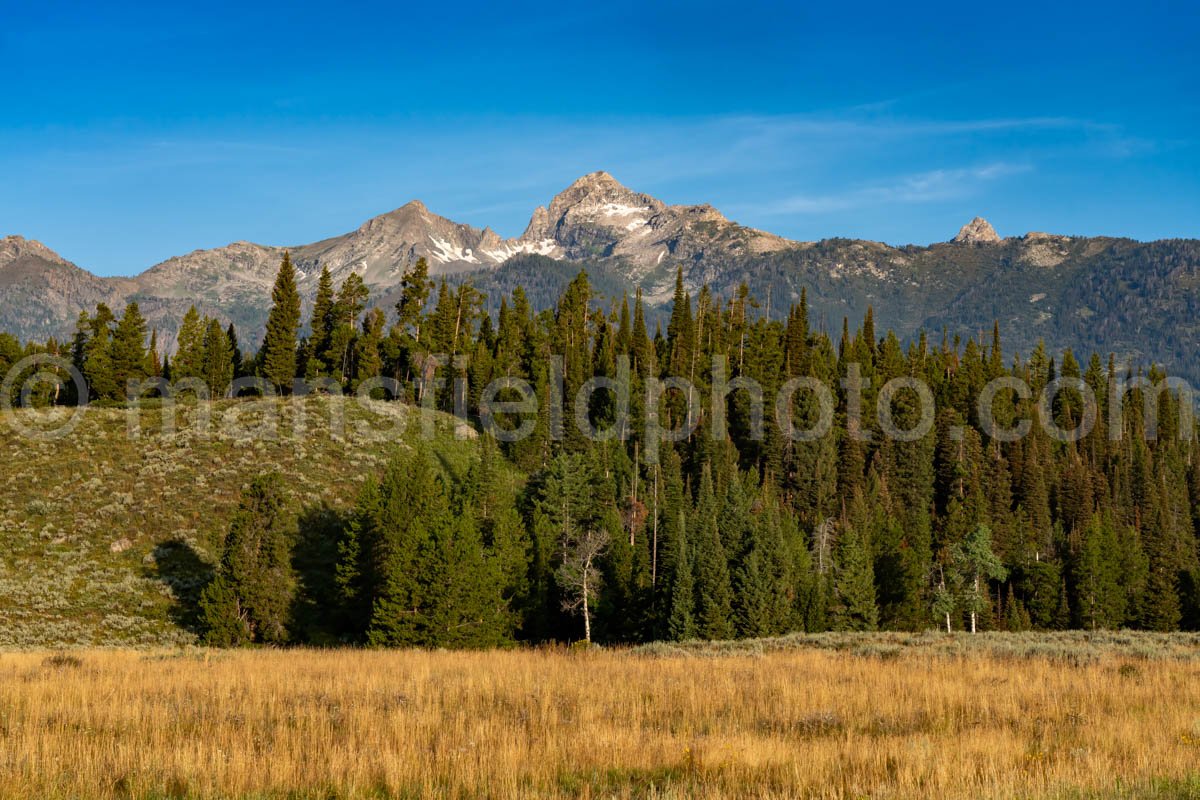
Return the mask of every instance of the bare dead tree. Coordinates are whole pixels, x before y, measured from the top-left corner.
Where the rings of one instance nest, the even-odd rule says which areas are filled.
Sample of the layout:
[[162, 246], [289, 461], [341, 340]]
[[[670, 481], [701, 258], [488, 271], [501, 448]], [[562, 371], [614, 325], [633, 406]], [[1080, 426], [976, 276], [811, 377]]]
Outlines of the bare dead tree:
[[561, 542], [562, 561], [556, 575], [559, 585], [564, 591], [562, 606], [564, 611], [582, 614], [584, 622], [585, 640], [591, 644], [591, 630], [590, 609], [597, 595], [600, 582], [600, 576], [597, 562], [609, 544], [609, 532], [602, 527], [578, 526], [573, 524], [565, 513]]

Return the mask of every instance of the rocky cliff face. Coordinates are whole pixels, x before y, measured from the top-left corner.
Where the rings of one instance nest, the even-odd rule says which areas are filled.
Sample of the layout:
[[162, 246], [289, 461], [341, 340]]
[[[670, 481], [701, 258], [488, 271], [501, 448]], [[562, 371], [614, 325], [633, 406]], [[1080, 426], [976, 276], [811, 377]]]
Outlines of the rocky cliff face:
[[963, 226], [952, 241], [956, 243], [998, 243], [1002, 240], [988, 221], [980, 217], [975, 217], [972, 221]]

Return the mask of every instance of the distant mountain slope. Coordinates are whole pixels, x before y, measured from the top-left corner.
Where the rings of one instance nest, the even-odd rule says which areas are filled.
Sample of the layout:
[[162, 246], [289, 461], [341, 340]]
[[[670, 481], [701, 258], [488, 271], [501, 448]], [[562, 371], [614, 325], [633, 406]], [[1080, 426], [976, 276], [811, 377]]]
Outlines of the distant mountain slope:
[[16, 236], [0, 238], [0, 330], [19, 334], [24, 339], [44, 340], [51, 336], [62, 337], [70, 333], [81, 310], [94, 307], [99, 302], [116, 303], [130, 291], [132, 283], [128, 280], [99, 278], [69, 262], [39, 242]]
[[1037, 233], [1002, 239], [987, 221], [975, 217], [949, 242], [920, 247], [841, 239], [799, 243], [737, 224], [707, 205], [672, 206], [622, 185], [604, 171], [581, 177], [534, 214], [524, 234], [512, 239], [438, 216], [416, 200], [367, 222], [354, 231], [318, 242], [286, 248], [241, 242], [171, 258], [130, 279], [102, 279], [81, 270], [39, 244], [14, 237], [0, 240], [0, 327], [27, 338], [68, 337], [79, 311], [101, 301], [116, 306], [135, 298], [167, 344], [188, 303], [237, 323], [246, 343], [255, 344], [265, 321], [271, 283], [285, 248], [298, 265], [302, 295], [312, 298], [321, 268], [328, 267], [338, 283], [353, 271], [364, 277], [375, 303], [390, 308], [404, 273], [419, 257], [428, 259], [432, 275], [475, 282], [495, 300], [522, 283], [535, 304], [544, 307], [579, 269], [587, 268], [602, 295], [614, 298], [641, 286], [650, 305], [669, 305], [677, 268], [691, 293], [708, 283], [718, 295], [730, 296], [744, 280], [767, 313], [780, 317], [806, 288], [814, 322], [831, 330], [845, 317], [857, 322], [872, 304], [880, 326], [910, 337], [923, 330], [966, 337], [989, 331], [994, 320], [1001, 322], [1009, 352], [1030, 350], [1040, 338], [1057, 347], [1116, 354], [1131, 361], [1157, 360], [1178, 374], [1200, 381], [1198, 311], [1200, 304], [1200, 242], [1191, 239], [1141, 243], [1125, 239], [1071, 237]]

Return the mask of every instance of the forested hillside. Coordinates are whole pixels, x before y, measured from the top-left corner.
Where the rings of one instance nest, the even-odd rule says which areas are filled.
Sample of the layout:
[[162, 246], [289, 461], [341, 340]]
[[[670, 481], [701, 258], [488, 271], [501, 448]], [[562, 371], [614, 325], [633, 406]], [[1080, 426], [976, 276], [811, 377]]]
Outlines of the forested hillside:
[[[707, 287], [690, 297], [680, 273], [666, 326], [650, 326], [641, 296], [601, 302], [586, 273], [572, 279], [550, 310], [537, 312], [519, 286], [489, 315], [485, 295], [468, 283], [435, 285], [419, 264], [406, 277], [394, 312], [367, 311], [368, 295], [351, 277], [338, 290], [324, 278], [306, 339], [291, 265], [285, 260], [276, 282], [264, 346], [257, 356], [240, 354], [222, 321], [191, 319], [192, 335], [164, 365], [146, 348], [136, 309], [85, 317], [71, 349], [58, 346], [89, 379], [94, 400], [115, 399], [116, 376], [196, 377], [220, 395], [235, 375], [255, 375], [286, 393], [297, 376], [380, 397], [382, 376], [405, 387], [406, 401], [454, 413], [485, 434], [464, 468], [448, 469], [437, 448], [409, 440], [385, 468], [376, 457], [353, 472], [367, 476], [353, 501], [314, 518], [273, 476], [289, 463], [282, 450], [244, 442], [261, 453], [221, 550], [200, 555], [214, 577], [188, 610], [196, 630], [217, 643], [347, 642], [460, 646], [586, 638], [607, 642], [758, 637], [796, 631], [851, 630], [1137, 628], [1160, 630], [1200, 627], [1199, 474], [1194, 423], [1176, 394], [1131, 390], [1114, 412], [1109, 388], [1128, 376], [1112, 357], [1039, 345], [1026, 354], [1006, 348], [1003, 327], [989, 325], [984, 337], [917, 339], [904, 347], [895, 332], [877, 330], [873, 311], [835, 338], [813, 329], [804, 291], [783, 320], [770, 318], [745, 286], [721, 301]], [[25, 550], [5, 564], [21, 570], [46, 542], [118, 538], [107, 514], [77, 528], [99, 500], [64, 490], [46, 508], [25, 500]], [[928, 385], [936, 410], [930, 429], [913, 437], [884, 436], [876, 419], [881, 387], [900, 377]], [[1008, 375], [1030, 386], [1031, 398], [1001, 390], [991, 408], [1001, 430], [1038, 417], [1037, 397], [1059, 378], [1082, 380], [1053, 395], [1048, 418], [1011, 442], [981, 420], [976, 400], [989, 382]], [[779, 419], [770, 409], [781, 387], [794, 378], [813, 379], [833, 391], [834, 414], [827, 434], [797, 439], [792, 433], [819, 428], [819, 392], [796, 391]], [[728, 376], [761, 384], [769, 406], [757, 431], [750, 392], [737, 390], [713, 400], [713, 357], [728, 364]], [[902, 432], [920, 428], [918, 394], [902, 389], [882, 403]], [[585, 420], [613, 437], [586, 436], [574, 423], [570, 400], [596, 377], [611, 379], [616, 389], [593, 392], [582, 409]], [[500, 377], [509, 379], [491, 401], [518, 400], [517, 382], [527, 383], [539, 409], [527, 413], [490, 407], [483, 389]], [[146, 457], [135, 440], [97, 481], [138, 487], [131, 465]], [[10, 463], [31, 462], [9, 478], [12, 487], [54, 455], [13, 440]], [[1084, 420], [1084, 390], [1095, 396], [1099, 421], [1077, 442], [1052, 433], [1073, 430]], [[670, 375], [688, 380], [695, 390], [669, 389], [658, 404], [648, 404], [646, 390]], [[864, 421], [855, 423], [852, 364], [861, 372]], [[196, 462], [166, 482], [209, 479]], [[681, 442], [659, 435], [658, 423], [667, 431], [696, 426]], [[555, 397], [568, 398], [561, 428], [550, 408]], [[1146, 428], [1145, 403], [1158, 413], [1156, 436]], [[1158, 382], [1163, 371], [1146, 364], [1144, 377]], [[562, 359], [561, 392], [556, 385], [555, 359]], [[524, 423], [529, 435], [506, 436]]]

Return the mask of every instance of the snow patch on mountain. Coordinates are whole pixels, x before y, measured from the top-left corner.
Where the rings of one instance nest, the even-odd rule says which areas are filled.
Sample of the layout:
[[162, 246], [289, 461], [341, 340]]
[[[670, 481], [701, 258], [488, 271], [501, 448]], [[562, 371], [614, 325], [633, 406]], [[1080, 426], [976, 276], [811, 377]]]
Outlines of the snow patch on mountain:
[[510, 240], [495, 248], [479, 251], [486, 257], [499, 264], [517, 255], [530, 254], [545, 256], [552, 256], [557, 248], [557, 244], [552, 239], [544, 239], [536, 242], [522, 242], [518, 240]]
[[443, 239], [430, 235], [429, 238], [435, 249], [430, 256], [442, 263], [464, 262], [476, 264], [482, 263], [472, 252], [471, 248], [458, 247]]

